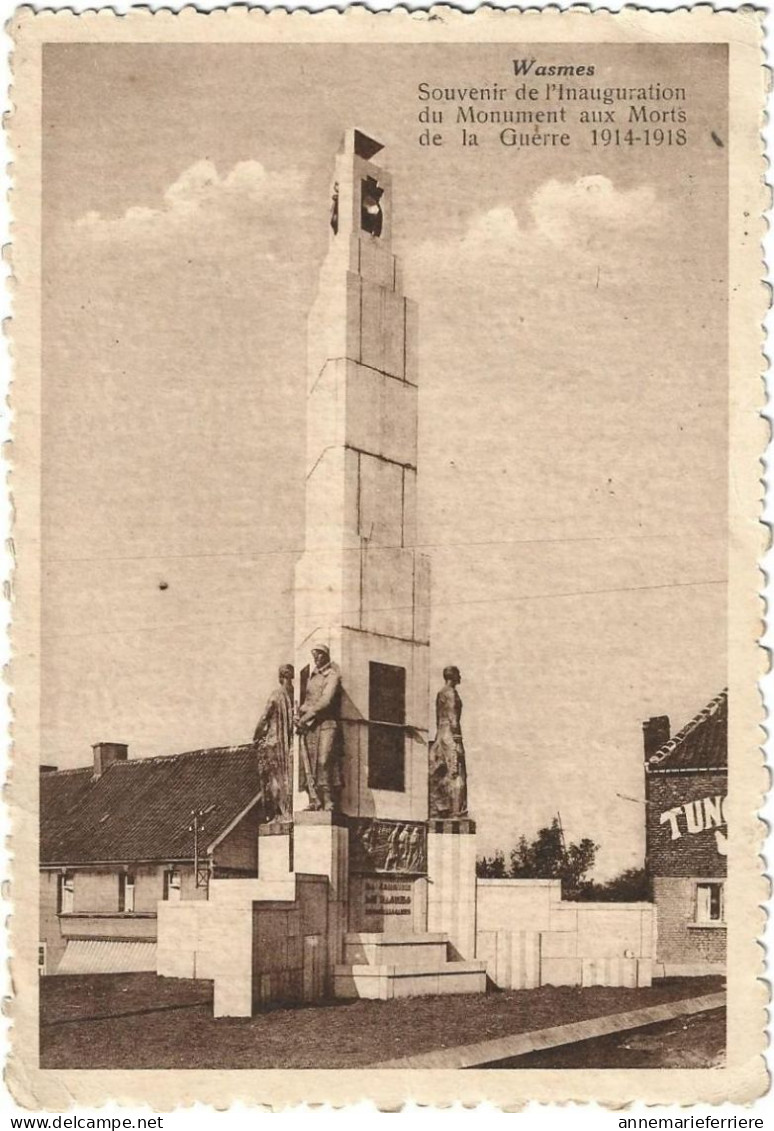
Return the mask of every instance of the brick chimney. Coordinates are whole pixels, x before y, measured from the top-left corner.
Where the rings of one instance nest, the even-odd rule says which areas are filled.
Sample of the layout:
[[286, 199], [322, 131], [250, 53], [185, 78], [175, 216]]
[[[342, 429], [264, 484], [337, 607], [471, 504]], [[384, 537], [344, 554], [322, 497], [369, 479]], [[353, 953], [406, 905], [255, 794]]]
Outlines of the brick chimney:
[[642, 723], [645, 761], [647, 762], [671, 737], [670, 720], [668, 716], [653, 716]]
[[99, 779], [108, 767], [116, 761], [126, 761], [128, 757], [128, 744], [109, 742], [100, 742], [92, 745], [94, 761], [94, 778]]

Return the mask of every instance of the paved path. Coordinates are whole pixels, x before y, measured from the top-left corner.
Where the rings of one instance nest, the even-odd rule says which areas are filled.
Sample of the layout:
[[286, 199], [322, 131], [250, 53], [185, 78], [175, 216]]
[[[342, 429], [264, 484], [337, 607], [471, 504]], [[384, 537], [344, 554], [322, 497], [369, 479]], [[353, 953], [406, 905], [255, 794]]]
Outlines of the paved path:
[[377, 1069], [399, 1068], [406, 1069], [457, 1069], [472, 1068], [542, 1050], [622, 1031], [723, 1007], [726, 1003], [726, 994], [722, 992], [695, 998], [679, 1000], [535, 1031], [516, 1034], [471, 1044], [430, 1051], [413, 1056], [398, 1058], [373, 1064], [367, 1067]]

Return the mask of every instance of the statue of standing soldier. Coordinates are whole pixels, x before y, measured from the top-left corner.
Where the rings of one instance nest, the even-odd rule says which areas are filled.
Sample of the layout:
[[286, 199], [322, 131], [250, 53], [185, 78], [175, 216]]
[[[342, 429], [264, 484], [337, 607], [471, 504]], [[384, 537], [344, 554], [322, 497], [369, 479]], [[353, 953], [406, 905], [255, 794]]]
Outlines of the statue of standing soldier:
[[310, 674], [303, 703], [298, 707], [297, 728], [300, 739], [300, 787], [308, 793], [310, 810], [338, 810], [342, 784], [340, 718], [341, 702], [341, 673], [339, 667], [331, 661], [328, 645], [316, 644], [312, 649], [314, 668]]
[[430, 746], [429, 812], [431, 818], [454, 818], [467, 816], [467, 783], [465, 753], [461, 729], [462, 701], [456, 689], [461, 681], [459, 669], [455, 666], [448, 666], [443, 671], [445, 684], [436, 697], [436, 716], [437, 728], [436, 737]]
[[279, 668], [279, 685], [269, 696], [264, 711], [255, 728], [253, 742], [258, 745], [259, 778], [267, 810], [273, 818], [289, 819], [292, 815], [292, 743], [293, 739], [294, 669], [292, 665], [286, 664]]

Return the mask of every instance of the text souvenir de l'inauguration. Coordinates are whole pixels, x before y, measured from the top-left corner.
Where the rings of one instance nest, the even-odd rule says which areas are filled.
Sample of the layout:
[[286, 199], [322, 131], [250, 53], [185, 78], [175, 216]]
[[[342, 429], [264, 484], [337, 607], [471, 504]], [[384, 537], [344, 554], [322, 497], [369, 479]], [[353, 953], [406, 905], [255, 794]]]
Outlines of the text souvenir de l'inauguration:
[[[421, 81], [417, 87], [417, 99], [422, 105], [417, 119], [426, 126], [462, 126], [462, 144], [478, 145], [478, 135], [471, 130], [477, 127], [500, 126], [499, 141], [506, 146], [566, 147], [572, 143], [570, 131], [541, 129], [546, 126], [580, 125], [590, 127], [585, 132], [593, 145], [685, 145], [687, 140], [686, 88], [653, 81], [645, 85], [598, 85], [585, 81], [578, 83], [566, 80], [594, 78], [594, 65], [542, 64], [535, 59], [513, 59], [514, 74], [522, 80], [514, 86], [497, 82], [484, 86], [441, 86]], [[447, 139], [442, 132], [431, 133], [429, 127], [419, 142], [424, 145], [443, 145]], [[514, 126], [532, 126], [530, 131], [517, 131]]]

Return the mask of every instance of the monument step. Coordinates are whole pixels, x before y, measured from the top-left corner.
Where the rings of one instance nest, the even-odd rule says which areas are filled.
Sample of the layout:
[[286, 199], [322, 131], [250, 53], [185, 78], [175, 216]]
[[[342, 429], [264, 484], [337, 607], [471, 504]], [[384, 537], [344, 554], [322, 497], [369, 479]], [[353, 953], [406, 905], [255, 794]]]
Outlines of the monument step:
[[406, 966], [361, 964], [337, 965], [334, 969], [334, 995], [338, 998], [360, 998], [386, 1000], [403, 997], [471, 993], [482, 993], [486, 991], [486, 963], [477, 960], [467, 961], [456, 960], [447, 962], [437, 970], [417, 970]]
[[427, 933], [400, 936], [375, 933], [347, 934], [345, 941], [344, 958], [345, 964], [405, 967], [415, 971], [428, 971], [437, 970], [444, 966], [448, 957], [448, 937], [442, 933]]
[[387, 930], [376, 932], [348, 932], [345, 936], [346, 944], [359, 942], [366, 943], [377, 943], [381, 942], [402, 943], [428, 942], [429, 943], [448, 942], [448, 934], [444, 932], [429, 932], [405, 933], [392, 932]]

